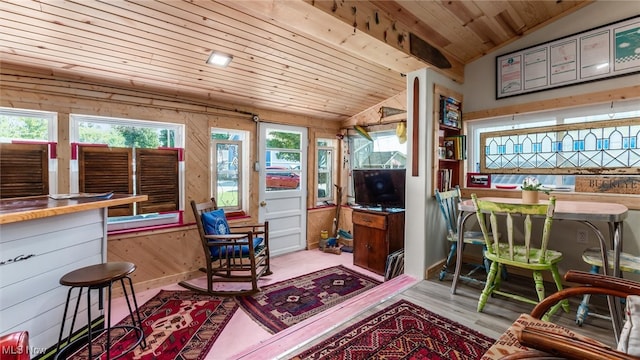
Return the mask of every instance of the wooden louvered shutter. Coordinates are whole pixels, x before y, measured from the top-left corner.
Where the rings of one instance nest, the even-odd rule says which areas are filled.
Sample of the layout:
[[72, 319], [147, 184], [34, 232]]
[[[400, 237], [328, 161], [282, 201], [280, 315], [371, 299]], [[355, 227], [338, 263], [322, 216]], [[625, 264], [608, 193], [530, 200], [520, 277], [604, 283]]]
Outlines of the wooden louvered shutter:
[[[132, 148], [116, 148], [83, 146], [79, 146], [78, 153], [79, 175], [79, 188], [80, 192], [93, 193], [113, 192], [123, 194], [133, 194]], [[118, 216], [133, 215], [133, 204], [126, 204], [110, 207], [108, 208], [108, 216]]]
[[178, 165], [179, 161], [178, 150], [172, 149], [136, 149], [136, 156], [137, 194], [148, 196], [148, 200], [139, 204], [139, 214], [148, 213], [174, 211], [179, 210]]
[[48, 144], [10, 144], [4, 143], [0, 145], [0, 198], [8, 198], [30, 196], [45, 195], [49, 193], [48, 172]]

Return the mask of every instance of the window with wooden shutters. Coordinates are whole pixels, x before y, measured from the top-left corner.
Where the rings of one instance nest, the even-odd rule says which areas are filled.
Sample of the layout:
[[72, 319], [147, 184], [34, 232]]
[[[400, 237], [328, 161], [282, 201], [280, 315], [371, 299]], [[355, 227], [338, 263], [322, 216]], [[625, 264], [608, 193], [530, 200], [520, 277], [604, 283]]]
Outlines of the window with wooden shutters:
[[48, 174], [48, 144], [12, 144], [2, 143], [0, 146], [0, 198], [8, 198], [30, 196], [45, 195], [49, 193]]
[[[79, 188], [80, 192], [92, 193], [115, 192], [113, 193], [129, 194], [133, 194], [133, 189], [132, 148], [126, 148], [98, 147], [90, 146], [78, 146], [78, 153], [79, 181]], [[110, 207], [108, 211], [109, 216], [133, 215], [133, 204], [126, 204]]]
[[137, 177], [136, 188], [136, 194], [143, 194], [148, 196], [148, 200], [139, 204], [138, 214], [173, 211], [179, 210], [179, 169], [178, 165], [179, 157], [178, 150], [174, 149], [136, 149], [135, 155], [136, 159], [136, 173]]
[[[125, 231], [160, 226], [173, 226], [182, 224], [184, 205], [184, 167], [182, 163], [185, 139], [184, 135], [185, 125], [176, 123], [74, 114], [70, 114], [70, 141], [72, 145], [72, 154], [70, 184], [71, 192], [112, 191], [116, 193], [127, 193], [147, 196], [148, 201], [136, 203], [125, 209], [110, 208], [107, 226], [108, 231]], [[93, 169], [88, 169], [87, 156], [92, 156], [101, 164], [108, 164], [109, 169], [99, 165]], [[89, 179], [87, 170], [92, 170], [98, 179]], [[101, 176], [100, 171], [110, 172], [108, 177]], [[73, 160], [74, 146], [78, 148], [77, 155]]]

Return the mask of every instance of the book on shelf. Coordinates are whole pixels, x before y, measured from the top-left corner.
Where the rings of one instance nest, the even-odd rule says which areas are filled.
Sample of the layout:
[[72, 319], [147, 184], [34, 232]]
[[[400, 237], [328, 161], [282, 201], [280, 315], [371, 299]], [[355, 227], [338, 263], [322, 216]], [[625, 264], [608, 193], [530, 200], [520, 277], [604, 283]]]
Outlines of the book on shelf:
[[443, 142], [445, 149], [446, 159], [465, 160], [467, 151], [466, 146], [466, 135], [456, 135], [445, 137]]
[[442, 192], [451, 189], [452, 183], [452, 173], [453, 175], [452, 169], [441, 169], [439, 170], [438, 171], [438, 182], [437, 186], [438, 190]]
[[457, 128], [461, 128], [461, 102], [453, 98], [449, 97], [441, 96], [440, 99], [440, 123], [444, 125]]

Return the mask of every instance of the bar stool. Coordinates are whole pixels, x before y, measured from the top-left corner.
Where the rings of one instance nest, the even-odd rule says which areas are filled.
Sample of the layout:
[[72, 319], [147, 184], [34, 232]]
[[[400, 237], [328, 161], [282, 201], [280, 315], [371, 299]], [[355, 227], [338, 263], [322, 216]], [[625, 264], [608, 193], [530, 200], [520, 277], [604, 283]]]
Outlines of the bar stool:
[[[136, 268], [135, 264], [127, 262], [108, 262], [84, 267], [65, 274], [60, 280], [60, 285], [70, 286], [67, 298], [55, 356], [56, 360], [67, 350], [80, 340], [84, 339], [84, 336], [71, 342], [71, 338], [78, 311], [83, 288], [87, 288], [87, 310], [88, 322], [87, 339], [89, 359], [92, 359], [92, 340], [100, 334], [106, 332], [107, 339], [106, 348], [106, 359], [110, 359], [111, 335], [111, 330], [117, 328], [136, 331], [137, 341], [127, 349], [112, 359], [116, 359], [136, 348], [140, 343], [143, 349], [146, 345], [139, 311], [131, 278], [129, 276]], [[132, 321], [132, 325], [111, 326], [111, 312], [112, 286], [114, 282], [119, 280], [121, 284]], [[105, 329], [91, 330], [91, 290], [98, 290], [98, 304], [99, 310], [103, 310], [103, 290], [108, 287], [108, 307], [106, 325]], [[74, 288], [78, 288], [78, 295], [66, 345], [60, 349], [66, 319], [72, 292]], [[131, 305], [125, 284], [124, 279], [128, 280], [130, 292], [133, 299], [134, 309]]]
[[[601, 252], [600, 248], [589, 248], [584, 251], [582, 257], [585, 262], [591, 266], [590, 273], [594, 274], [598, 274], [603, 266], [603, 255]], [[621, 272], [640, 274], [640, 256], [636, 256], [625, 252], [621, 252], [619, 260], [619, 268]], [[589, 308], [590, 294], [585, 294], [576, 312], [576, 324], [582, 326], [588, 315], [590, 314], [596, 317], [610, 319], [608, 316], [595, 313], [590, 313]], [[610, 269], [613, 269], [613, 262], [614, 254], [613, 250], [608, 250], [606, 258]]]

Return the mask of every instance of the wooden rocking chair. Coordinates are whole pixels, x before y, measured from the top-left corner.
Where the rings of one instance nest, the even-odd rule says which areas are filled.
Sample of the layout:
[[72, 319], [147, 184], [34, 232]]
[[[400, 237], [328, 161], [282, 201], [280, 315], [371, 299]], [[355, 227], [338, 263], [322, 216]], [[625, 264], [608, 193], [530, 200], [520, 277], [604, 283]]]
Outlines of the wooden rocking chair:
[[[260, 224], [229, 226], [223, 210], [217, 208], [216, 199], [212, 198], [210, 202], [202, 203], [191, 202], [191, 206], [195, 216], [207, 267], [199, 269], [207, 274], [207, 289], [185, 281], [178, 283], [188, 289], [218, 296], [232, 296], [249, 295], [260, 291], [258, 281], [261, 276], [272, 274], [270, 267], [268, 229], [268, 222]], [[222, 286], [226, 283], [243, 283], [243, 286]]]

